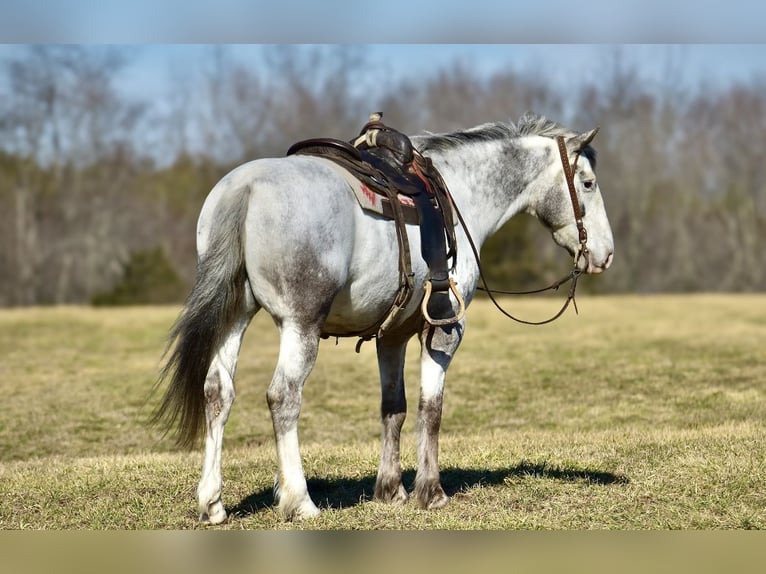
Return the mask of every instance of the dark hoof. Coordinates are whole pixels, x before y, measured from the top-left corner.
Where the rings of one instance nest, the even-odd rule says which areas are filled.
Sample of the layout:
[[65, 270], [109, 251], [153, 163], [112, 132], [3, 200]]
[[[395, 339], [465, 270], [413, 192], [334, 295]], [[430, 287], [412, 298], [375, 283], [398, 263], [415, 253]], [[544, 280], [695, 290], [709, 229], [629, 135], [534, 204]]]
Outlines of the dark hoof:
[[432, 510], [442, 508], [448, 503], [449, 499], [438, 481], [434, 481], [421, 486], [416, 484], [414, 493], [418, 506], [423, 509]]
[[392, 504], [404, 504], [408, 499], [408, 494], [399, 480], [385, 484], [381, 482], [376, 483], [374, 496], [375, 500], [385, 503]]

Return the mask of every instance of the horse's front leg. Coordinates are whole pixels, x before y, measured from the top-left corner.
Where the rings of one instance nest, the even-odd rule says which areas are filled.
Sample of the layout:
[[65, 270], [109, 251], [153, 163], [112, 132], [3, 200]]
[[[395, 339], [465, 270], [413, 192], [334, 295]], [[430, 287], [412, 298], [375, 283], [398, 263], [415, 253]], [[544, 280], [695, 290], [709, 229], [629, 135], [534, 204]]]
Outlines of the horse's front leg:
[[435, 327], [426, 325], [420, 335], [421, 349], [421, 393], [418, 408], [417, 431], [417, 468], [414, 491], [416, 501], [421, 508], [430, 509], [441, 508], [447, 504], [448, 498], [440, 484], [438, 456], [438, 436], [441, 422], [444, 384], [446, 371], [461, 341], [464, 329], [464, 321], [457, 324], [443, 327]]
[[406, 415], [406, 401], [404, 383], [404, 364], [407, 340], [398, 340], [390, 341], [385, 337], [376, 339], [381, 386], [381, 410], [382, 438], [380, 462], [375, 485], [375, 498], [383, 502], [404, 503], [409, 496], [402, 484], [402, 473], [400, 461], [400, 439], [401, 431]]

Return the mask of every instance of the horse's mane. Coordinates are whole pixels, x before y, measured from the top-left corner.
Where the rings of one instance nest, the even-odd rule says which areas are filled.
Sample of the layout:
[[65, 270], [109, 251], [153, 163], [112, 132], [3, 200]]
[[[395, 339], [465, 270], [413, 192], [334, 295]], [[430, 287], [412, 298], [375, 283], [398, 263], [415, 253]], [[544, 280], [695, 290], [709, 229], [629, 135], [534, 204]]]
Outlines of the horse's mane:
[[[544, 137], [555, 138], [559, 136], [569, 137], [576, 134], [572, 131], [549, 119], [544, 116], [526, 112], [517, 122], [495, 122], [487, 123], [471, 128], [443, 134], [426, 133], [415, 137], [417, 147], [424, 153], [431, 151], [447, 151], [474, 142], [486, 142], [538, 135]], [[595, 169], [595, 151], [591, 146], [587, 146], [582, 152], [590, 161]]]

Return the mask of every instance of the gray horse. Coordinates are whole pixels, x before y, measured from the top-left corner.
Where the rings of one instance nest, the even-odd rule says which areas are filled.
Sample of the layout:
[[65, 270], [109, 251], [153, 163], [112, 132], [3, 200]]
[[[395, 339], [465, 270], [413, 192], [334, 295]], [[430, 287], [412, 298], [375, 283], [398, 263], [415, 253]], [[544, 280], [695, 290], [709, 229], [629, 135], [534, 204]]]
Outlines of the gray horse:
[[[267, 391], [278, 456], [275, 498], [285, 519], [302, 519], [320, 513], [309, 495], [299, 451], [298, 424], [304, 384], [315, 363], [321, 335], [365, 332], [388, 312], [400, 286], [395, 223], [361, 209], [346, 181], [326, 159], [307, 156], [258, 159], [234, 169], [213, 188], [202, 208], [197, 227], [198, 271], [195, 285], [169, 337], [172, 344], [160, 381], [170, 381], [155, 418], [178, 430], [179, 444], [190, 445], [205, 431], [205, 456], [197, 493], [201, 522], [215, 524], [227, 519], [222, 499], [221, 451], [224, 429], [235, 395], [233, 384], [242, 338], [254, 314], [264, 308], [280, 329], [280, 349], [276, 369]], [[471, 304], [480, 275], [466, 233], [470, 234], [478, 247], [519, 211], [535, 215], [551, 232], [555, 242], [573, 254], [581, 272], [598, 273], [609, 267], [613, 256], [613, 237], [594, 171], [596, 155], [590, 143], [596, 131], [576, 134], [542, 117], [526, 115], [516, 123], [491, 123], [448, 134], [412, 137], [415, 147], [437, 166], [465, 222], [456, 230], [458, 247], [453, 276], [465, 304]], [[400, 504], [407, 500], [400, 462], [400, 434], [406, 413], [403, 367], [407, 342], [415, 334], [421, 342], [421, 378], [417, 420], [417, 469], [413, 494], [420, 508], [442, 508], [449, 501], [439, 481], [438, 444], [445, 373], [464, 335], [465, 319], [449, 327], [426, 324], [420, 309], [428, 268], [420, 258], [420, 238], [417, 228], [407, 227], [417, 292], [381, 338], [376, 339], [381, 389], [382, 446], [374, 498]], [[570, 165], [575, 165], [574, 182], [590, 253], [586, 258], [577, 257], [581, 244], [556, 138], [563, 136]], [[434, 314], [455, 315], [457, 303], [452, 295], [433, 296]]]

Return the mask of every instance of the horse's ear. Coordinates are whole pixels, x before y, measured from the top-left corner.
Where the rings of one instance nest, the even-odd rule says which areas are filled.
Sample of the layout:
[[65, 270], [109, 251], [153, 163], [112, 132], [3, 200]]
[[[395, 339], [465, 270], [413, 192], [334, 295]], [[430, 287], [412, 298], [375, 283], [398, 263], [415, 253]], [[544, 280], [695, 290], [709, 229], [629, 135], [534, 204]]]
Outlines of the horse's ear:
[[569, 138], [566, 143], [570, 152], [574, 153], [578, 153], [584, 149], [594, 139], [600, 128], [596, 127], [595, 129]]

